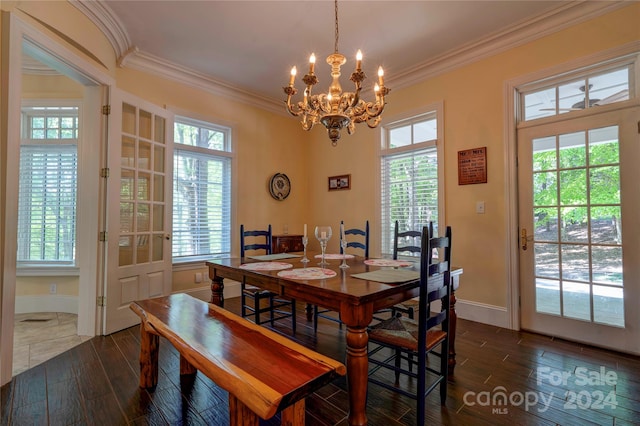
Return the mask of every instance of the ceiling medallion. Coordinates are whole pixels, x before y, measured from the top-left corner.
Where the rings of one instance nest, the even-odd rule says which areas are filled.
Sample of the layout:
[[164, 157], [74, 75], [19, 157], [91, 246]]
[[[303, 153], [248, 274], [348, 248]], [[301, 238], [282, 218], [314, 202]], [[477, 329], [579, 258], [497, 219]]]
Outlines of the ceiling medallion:
[[338, 52], [338, 4], [335, 0], [335, 46], [334, 53], [328, 56], [326, 61], [331, 67], [332, 82], [327, 93], [311, 94], [313, 86], [319, 82], [314, 72], [316, 56], [311, 53], [309, 72], [302, 79], [306, 86], [303, 96], [303, 100], [292, 104], [291, 99], [297, 92], [294, 86], [294, 82], [297, 71], [295, 65], [291, 70], [289, 85], [283, 88], [287, 98], [286, 103], [288, 112], [297, 117], [301, 115], [301, 123], [304, 130], [309, 130], [319, 122], [325, 126], [332, 145], [336, 146], [342, 129], [346, 127], [348, 133], [352, 135], [355, 131], [355, 124], [365, 122], [370, 128], [374, 128], [379, 124], [385, 104], [385, 96], [389, 93], [390, 89], [384, 86], [384, 73], [381, 66], [378, 70], [378, 83], [374, 85], [375, 102], [367, 102], [360, 98], [361, 85], [366, 76], [362, 69], [362, 54], [359, 49], [356, 56], [356, 67], [350, 78], [355, 86], [355, 92], [343, 92], [339, 82], [340, 72], [340, 67], [346, 63], [346, 58]]

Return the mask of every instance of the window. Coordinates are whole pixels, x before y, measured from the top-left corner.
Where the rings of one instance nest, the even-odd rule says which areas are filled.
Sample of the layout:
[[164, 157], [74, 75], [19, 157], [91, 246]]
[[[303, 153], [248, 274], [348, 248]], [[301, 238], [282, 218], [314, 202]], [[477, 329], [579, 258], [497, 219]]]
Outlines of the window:
[[172, 253], [174, 262], [198, 260], [221, 255], [230, 255], [231, 205], [231, 155], [230, 129], [186, 118], [176, 118], [174, 130], [173, 230]]
[[17, 260], [18, 266], [75, 265], [78, 150], [78, 106], [65, 107], [55, 106], [35, 107], [22, 108], [22, 135], [20, 153]]
[[630, 99], [630, 84], [633, 74], [633, 62], [635, 56], [630, 59], [624, 58], [609, 65], [605, 68], [597, 67], [568, 75], [564, 75], [550, 83], [548, 81], [535, 83], [524, 89], [521, 94], [521, 102], [523, 106], [523, 121], [559, 115], [620, 102]]
[[382, 254], [390, 255], [393, 250], [393, 236], [395, 220], [399, 221], [399, 230], [418, 230], [432, 221], [437, 230], [439, 214], [439, 194], [441, 170], [438, 165], [440, 132], [438, 124], [439, 108], [435, 111], [386, 125], [383, 130], [383, 145], [381, 153], [381, 216]]

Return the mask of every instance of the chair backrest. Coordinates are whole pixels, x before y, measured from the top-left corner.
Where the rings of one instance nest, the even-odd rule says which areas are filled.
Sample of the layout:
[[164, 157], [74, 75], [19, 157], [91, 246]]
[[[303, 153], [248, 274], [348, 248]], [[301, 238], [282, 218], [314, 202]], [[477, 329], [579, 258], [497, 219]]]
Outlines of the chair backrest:
[[[272, 232], [271, 224], [270, 223], [267, 230], [245, 230], [243, 225], [240, 226], [240, 254], [241, 258], [245, 258], [245, 251], [252, 250], [265, 250], [265, 254], [271, 254]], [[249, 241], [246, 240], [248, 237]]]
[[[364, 257], [367, 258], [369, 257], [369, 221], [367, 220], [365, 224], [365, 229], [354, 228], [346, 229], [344, 230], [345, 238], [347, 241], [347, 248], [353, 248], [362, 249], [364, 252]], [[358, 240], [352, 240], [347, 236], [358, 236]], [[340, 243], [340, 253], [343, 254], [342, 246]], [[344, 226], [344, 222], [341, 220], [341, 226]], [[342, 235], [340, 235], [340, 239], [342, 239]]]
[[[398, 221], [395, 221], [393, 247], [393, 259], [397, 260], [399, 252], [409, 256], [420, 256], [422, 249], [421, 245], [422, 235], [421, 231], [415, 230], [410, 230], [399, 232], [399, 225]], [[433, 224], [429, 223], [429, 235], [433, 235]]]
[[[443, 330], [448, 331], [449, 307], [449, 299], [451, 288], [450, 272], [451, 268], [451, 247], [452, 235], [450, 225], [446, 228], [444, 237], [433, 237], [433, 225], [423, 227], [422, 235], [421, 274], [420, 278], [419, 325], [419, 338], [426, 338], [426, 331], [438, 325], [443, 324]], [[441, 310], [435, 315], [431, 310], [431, 301], [441, 300]]]

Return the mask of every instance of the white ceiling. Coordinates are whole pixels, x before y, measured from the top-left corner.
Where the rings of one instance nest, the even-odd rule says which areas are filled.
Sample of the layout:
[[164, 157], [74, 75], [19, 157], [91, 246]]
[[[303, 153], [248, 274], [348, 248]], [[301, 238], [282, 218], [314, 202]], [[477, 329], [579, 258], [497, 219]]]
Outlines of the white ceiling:
[[[174, 1], [102, 0], [100, 6], [102, 12], [111, 15], [110, 32], [119, 35], [120, 45], [114, 49], [125, 67], [141, 58], [218, 83], [228, 88], [245, 91], [281, 104], [285, 97], [281, 87], [288, 83], [290, 67], [297, 65], [299, 72], [296, 85], [301, 94], [302, 83], [300, 79], [307, 69], [308, 57], [313, 51], [317, 57], [316, 73], [320, 81], [316, 90], [326, 91], [329, 83], [329, 67], [324, 60], [334, 49], [334, 4], [332, 0], [303, 1]], [[484, 54], [490, 53], [489, 44], [526, 30], [531, 33], [533, 25], [542, 25], [571, 10], [575, 17], [577, 8], [596, 3], [605, 4], [612, 2], [588, 2], [528, 0], [414, 1], [372, 1], [340, 0], [339, 5], [339, 51], [348, 58], [342, 74], [342, 86], [346, 89], [357, 49], [364, 53], [363, 68], [370, 82], [374, 81], [378, 64], [385, 68], [385, 82], [392, 90], [411, 79], [412, 75], [456, 54], [484, 49]], [[95, 2], [81, 1], [87, 8], [95, 8]]]

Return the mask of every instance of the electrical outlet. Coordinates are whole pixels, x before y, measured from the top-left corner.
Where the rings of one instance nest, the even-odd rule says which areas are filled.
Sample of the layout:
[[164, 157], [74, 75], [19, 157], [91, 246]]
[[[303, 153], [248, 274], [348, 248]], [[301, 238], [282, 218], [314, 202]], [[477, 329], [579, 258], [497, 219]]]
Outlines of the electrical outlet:
[[53, 283], [51, 283], [50, 286], [50, 294], [56, 294], [57, 292], [57, 284]]
[[195, 283], [201, 283], [203, 278], [203, 277], [202, 273], [195, 273], [194, 279]]
[[485, 202], [483, 201], [477, 201], [476, 206], [476, 213], [479, 214], [484, 214], [485, 212]]

